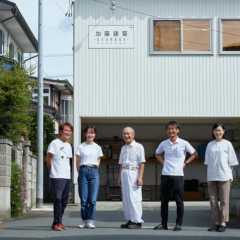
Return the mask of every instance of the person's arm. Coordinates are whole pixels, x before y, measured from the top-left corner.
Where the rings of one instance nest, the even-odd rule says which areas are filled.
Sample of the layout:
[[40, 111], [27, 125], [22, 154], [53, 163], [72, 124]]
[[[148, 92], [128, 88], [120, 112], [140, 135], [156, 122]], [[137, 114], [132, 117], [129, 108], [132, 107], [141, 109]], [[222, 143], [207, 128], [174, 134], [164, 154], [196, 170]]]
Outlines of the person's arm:
[[121, 177], [122, 165], [119, 165], [119, 169], [118, 180], [118, 185], [121, 186]]
[[119, 170], [118, 181], [118, 185], [121, 186], [121, 174], [122, 170], [123, 156], [123, 148], [122, 146], [119, 157], [119, 163], [118, 161], [119, 166]]
[[139, 163], [138, 165], [139, 167], [138, 171], [137, 186], [141, 187], [139, 186], [143, 186], [143, 179], [145, 164], [146, 160], [145, 155], [145, 151], [143, 146], [141, 145], [140, 144], [140, 148]]
[[137, 185], [139, 186], [143, 186], [143, 179], [145, 164], [143, 163], [142, 162], [139, 166], [138, 174]]
[[51, 170], [52, 162], [55, 154], [56, 156], [57, 152], [56, 147], [54, 142], [54, 141], [50, 143], [47, 150], [47, 157], [46, 161], [47, 167], [49, 170], [49, 171]]
[[98, 152], [97, 166], [99, 167], [100, 165], [101, 160], [104, 155], [103, 154], [102, 148], [100, 146]]
[[78, 155], [76, 155], [76, 167], [78, 172], [80, 168], [80, 161], [81, 163], [80, 156]]
[[99, 167], [100, 166], [101, 158], [101, 157], [97, 159], [97, 166]]
[[210, 157], [210, 153], [209, 155], [211, 145], [209, 142], [206, 148], [205, 155], [204, 165], [208, 165]]
[[158, 162], [160, 162], [163, 166], [164, 164], [164, 159], [162, 155], [160, 154], [156, 154], [155, 156]]
[[235, 150], [232, 144], [232, 143], [229, 142], [229, 157], [228, 155], [229, 160], [228, 163], [229, 161], [229, 166], [232, 167], [237, 166], [239, 164], [238, 161]]
[[195, 153], [191, 154], [189, 158], [185, 161], [184, 166], [189, 165], [192, 161], [196, 160], [198, 155], [197, 152], [193, 152]]
[[186, 153], [187, 151], [190, 155], [190, 157], [186, 159], [184, 163], [184, 168], [187, 164], [188, 166], [193, 160], [194, 162], [195, 158], [196, 160], [198, 155], [195, 149], [193, 148], [191, 144], [187, 142], [186, 147]]
[[164, 164], [164, 156], [163, 158], [164, 150], [164, 142], [161, 142], [157, 148], [155, 152], [155, 156], [158, 162], [160, 162], [163, 166]]
[[52, 165], [52, 161], [54, 156], [52, 153], [48, 152], [47, 155], [47, 167], [50, 171]]

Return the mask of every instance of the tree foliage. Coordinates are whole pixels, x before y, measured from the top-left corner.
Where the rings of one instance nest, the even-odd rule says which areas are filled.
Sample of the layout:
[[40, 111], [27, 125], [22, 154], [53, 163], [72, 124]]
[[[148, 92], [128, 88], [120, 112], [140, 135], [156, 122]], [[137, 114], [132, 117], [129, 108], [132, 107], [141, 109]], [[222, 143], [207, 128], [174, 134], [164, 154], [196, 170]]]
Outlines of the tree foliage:
[[23, 174], [22, 171], [15, 161], [12, 162], [11, 177], [11, 216], [14, 217], [18, 217], [22, 215], [23, 213], [23, 202], [24, 198], [22, 194], [22, 185], [23, 183], [22, 178]]
[[[48, 145], [55, 137], [55, 130], [53, 118], [46, 114], [44, 116], [44, 153], [46, 153]], [[31, 145], [32, 151], [35, 155], [37, 152], [37, 114], [35, 113], [32, 114], [31, 122], [29, 126], [29, 140], [31, 141]]]
[[33, 86], [32, 82], [29, 78], [26, 71], [18, 65], [14, 65], [11, 70], [4, 69], [3, 64], [0, 63], [0, 135], [9, 139], [16, 142], [23, 136], [27, 137], [28, 133], [28, 127], [31, 120], [30, 112], [31, 110], [31, 91]]

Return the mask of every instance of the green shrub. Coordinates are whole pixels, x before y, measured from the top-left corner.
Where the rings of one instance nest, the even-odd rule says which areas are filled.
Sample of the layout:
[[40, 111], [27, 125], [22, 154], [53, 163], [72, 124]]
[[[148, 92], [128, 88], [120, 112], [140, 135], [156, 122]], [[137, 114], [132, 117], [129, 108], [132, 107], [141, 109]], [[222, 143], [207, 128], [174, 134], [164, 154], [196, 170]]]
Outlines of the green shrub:
[[22, 186], [22, 178], [23, 174], [22, 171], [18, 165], [13, 160], [11, 171], [12, 171], [11, 176], [11, 216], [14, 217], [22, 216], [23, 214], [23, 205]]
[[18, 142], [22, 136], [27, 137], [28, 133], [28, 127], [31, 120], [29, 113], [31, 109], [31, 95], [32, 83], [29, 78], [26, 71], [18, 65], [14, 65], [11, 70], [7, 70], [3, 68], [3, 65], [0, 61], [0, 135], [9, 139], [15, 142]]
[[[55, 137], [55, 130], [54, 121], [52, 117], [46, 114], [44, 114], [44, 154], [46, 154], [47, 148], [49, 144]], [[29, 125], [29, 139], [31, 143], [31, 149], [34, 154], [37, 154], [37, 113], [32, 113], [31, 117], [31, 121]]]

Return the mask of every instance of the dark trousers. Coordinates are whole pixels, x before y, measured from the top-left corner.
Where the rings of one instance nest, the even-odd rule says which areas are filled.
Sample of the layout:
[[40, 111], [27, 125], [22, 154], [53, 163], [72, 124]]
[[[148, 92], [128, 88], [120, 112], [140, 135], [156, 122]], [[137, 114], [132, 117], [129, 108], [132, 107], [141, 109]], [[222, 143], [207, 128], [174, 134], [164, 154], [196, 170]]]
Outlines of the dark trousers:
[[184, 209], [183, 195], [184, 191], [184, 180], [183, 176], [170, 176], [162, 175], [161, 178], [161, 211], [162, 225], [163, 225], [167, 226], [168, 220], [168, 206], [169, 202], [171, 199], [175, 200], [177, 208], [177, 213], [176, 224], [182, 225], [183, 221]]
[[68, 179], [56, 179], [52, 178], [51, 181], [51, 191], [53, 195], [54, 211], [54, 217], [53, 224], [61, 224], [63, 215], [68, 202], [69, 188], [70, 184], [70, 180]]
[[96, 204], [98, 194], [99, 186], [99, 169], [96, 167], [85, 166], [81, 166], [79, 172], [78, 183], [79, 191], [79, 195], [81, 202], [81, 214], [82, 220], [95, 220]]

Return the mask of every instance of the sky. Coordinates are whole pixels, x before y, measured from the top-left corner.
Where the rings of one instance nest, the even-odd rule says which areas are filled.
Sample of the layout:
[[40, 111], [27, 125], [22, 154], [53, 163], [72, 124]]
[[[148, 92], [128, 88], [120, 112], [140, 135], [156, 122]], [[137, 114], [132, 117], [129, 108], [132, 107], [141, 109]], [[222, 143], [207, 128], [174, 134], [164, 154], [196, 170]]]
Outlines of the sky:
[[[69, 79], [72, 83], [72, 48], [73, 42], [72, 38], [73, 34], [72, 22], [72, 18], [66, 17], [65, 14], [69, 7], [69, 0], [43, 0], [43, 49], [44, 61], [43, 65], [44, 71], [44, 77], [60, 79]], [[19, 9], [35, 35], [36, 39], [38, 34], [38, 0], [10, 0], [16, 3]]]

